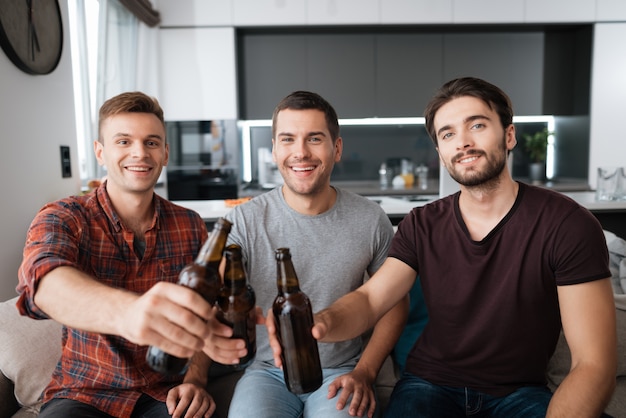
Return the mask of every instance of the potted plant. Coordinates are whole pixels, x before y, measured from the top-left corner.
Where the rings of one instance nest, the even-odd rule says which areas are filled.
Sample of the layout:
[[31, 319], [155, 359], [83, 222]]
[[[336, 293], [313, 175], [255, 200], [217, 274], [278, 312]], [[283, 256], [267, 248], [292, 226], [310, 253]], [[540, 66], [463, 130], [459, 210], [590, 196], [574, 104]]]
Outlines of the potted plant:
[[548, 137], [551, 133], [545, 128], [532, 134], [524, 134], [525, 144], [525, 148], [531, 160], [529, 168], [529, 180], [534, 184], [540, 184], [545, 180]]

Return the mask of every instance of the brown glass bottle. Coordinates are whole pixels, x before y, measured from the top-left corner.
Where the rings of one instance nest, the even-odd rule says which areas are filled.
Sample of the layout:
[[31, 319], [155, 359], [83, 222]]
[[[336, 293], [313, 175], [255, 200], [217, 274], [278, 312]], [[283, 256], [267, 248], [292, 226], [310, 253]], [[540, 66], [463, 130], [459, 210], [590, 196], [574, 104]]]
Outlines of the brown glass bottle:
[[217, 319], [223, 323], [233, 328], [233, 339], [243, 339], [246, 343], [247, 355], [241, 358], [239, 363], [232, 368], [242, 369], [248, 366], [254, 359], [256, 352], [256, 315], [255, 306], [256, 300], [253, 288], [249, 285], [242, 261], [241, 247], [235, 244], [231, 244], [223, 251], [226, 262], [223, 280], [223, 285], [218, 296], [217, 303], [218, 308]]
[[312, 335], [313, 320], [312, 307], [308, 296], [300, 290], [299, 283], [291, 258], [289, 248], [279, 248], [274, 252], [277, 263], [277, 282], [278, 294], [274, 301], [272, 308], [278, 337], [282, 351], [281, 356], [284, 376], [287, 387], [292, 393], [299, 394], [311, 392], [320, 387], [322, 383], [322, 373], [317, 342]]
[[[194, 262], [184, 267], [179, 274], [178, 284], [188, 287], [196, 291], [208, 302], [212, 305], [216, 302], [221, 285], [221, 281], [219, 273], [219, 267], [227, 237], [230, 231], [232, 224], [224, 218], [219, 218], [214, 225], [212, 230]], [[189, 359], [177, 357], [167, 353], [155, 346], [150, 346], [146, 355], [146, 360], [152, 369], [158, 372], [170, 375], [182, 374], [186, 371]]]

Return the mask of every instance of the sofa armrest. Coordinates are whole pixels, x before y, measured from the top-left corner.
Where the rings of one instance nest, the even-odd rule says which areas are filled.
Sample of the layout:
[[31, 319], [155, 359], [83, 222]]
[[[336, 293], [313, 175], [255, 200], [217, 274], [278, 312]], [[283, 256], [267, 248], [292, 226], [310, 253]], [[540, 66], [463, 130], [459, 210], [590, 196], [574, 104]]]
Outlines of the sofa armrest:
[[16, 412], [21, 408], [17, 401], [14, 394], [14, 386], [12, 381], [7, 378], [4, 374], [0, 373], [0, 418], [7, 418], [12, 416]]

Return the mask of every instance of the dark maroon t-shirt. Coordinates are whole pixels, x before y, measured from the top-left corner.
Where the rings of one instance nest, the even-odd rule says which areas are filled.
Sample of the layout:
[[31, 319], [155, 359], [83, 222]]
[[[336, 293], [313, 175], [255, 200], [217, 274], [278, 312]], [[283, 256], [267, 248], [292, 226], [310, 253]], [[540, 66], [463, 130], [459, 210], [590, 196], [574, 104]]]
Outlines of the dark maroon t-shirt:
[[406, 263], [419, 273], [428, 312], [428, 324], [408, 356], [406, 371], [439, 385], [470, 388], [497, 396], [503, 396], [522, 386], [544, 384], [547, 364], [554, 350], [561, 326], [556, 286], [581, 283], [610, 277], [607, 248], [601, 225], [590, 212], [562, 194], [536, 187], [520, 184], [518, 196], [510, 212], [483, 240], [477, 242], [471, 239], [459, 211], [458, 202], [459, 193], [412, 210], [399, 225], [388, 255]]

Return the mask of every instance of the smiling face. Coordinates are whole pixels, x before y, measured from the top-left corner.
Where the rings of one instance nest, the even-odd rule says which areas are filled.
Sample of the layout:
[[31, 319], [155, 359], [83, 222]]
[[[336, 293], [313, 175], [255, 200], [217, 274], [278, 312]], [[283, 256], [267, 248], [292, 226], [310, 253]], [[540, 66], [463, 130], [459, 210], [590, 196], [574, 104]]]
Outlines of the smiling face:
[[330, 184], [330, 177], [335, 163], [340, 161], [342, 150], [342, 139], [338, 137], [334, 143], [328, 128], [325, 115], [322, 111], [315, 109], [296, 110], [292, 109], [283, 109], [276, 115], [275, 136], [272, 140], [273, 145], [272, 154], [274, 159], [287, 187], [282, 192], [294, 195], [315, 195], [327, 191]]
[[100, 128], [100, 141], [94, 141], [95, 154], [99, 164], [107, 167], [107, 190], [109, 194], [122, 193], [145, 194], [149, 193], [151, 197], [156, 183], [161, 173], [163, 166], [167, 165], [169, 154], [169, 149], [165, 139], [165, 131], [162, 123], [154, 114], [138, 112], [123, 112], [111, 116], [102, 121]]
[[515, 129], [512, 124], [504, 129], [496, 112], [483, 101], [477, 98], [469, 96], [463, 96], [451, 100], [441, 107], [434, 116], [433, 124], [437, 139], [438, 151], [441, 160], [453, 179], [463, 186], [471, 187], [484, 185], [498, 180], [506, 167], [507, 153], [516, 146]]

